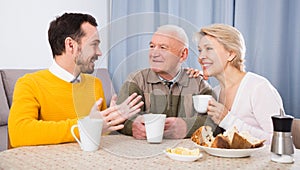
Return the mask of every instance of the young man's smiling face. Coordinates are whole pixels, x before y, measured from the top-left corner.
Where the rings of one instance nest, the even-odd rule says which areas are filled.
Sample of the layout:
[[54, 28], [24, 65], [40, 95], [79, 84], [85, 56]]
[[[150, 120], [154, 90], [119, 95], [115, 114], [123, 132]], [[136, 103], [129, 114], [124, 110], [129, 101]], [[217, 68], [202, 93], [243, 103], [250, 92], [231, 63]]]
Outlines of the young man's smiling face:
[[94, 72], [95, 62], [98, 58], [98, 56], [101, 56], [102, 54], [99, 47], [100, 41], [99, 35], [96, 27], [87, 22], [82, 24], [81, 28], [84, 32], [86, 34], [82, 37], [78, 48], [76, 60], [76, 67], [79, 67], [81, 72], [84, 73], [88, 73], [90, 74]]

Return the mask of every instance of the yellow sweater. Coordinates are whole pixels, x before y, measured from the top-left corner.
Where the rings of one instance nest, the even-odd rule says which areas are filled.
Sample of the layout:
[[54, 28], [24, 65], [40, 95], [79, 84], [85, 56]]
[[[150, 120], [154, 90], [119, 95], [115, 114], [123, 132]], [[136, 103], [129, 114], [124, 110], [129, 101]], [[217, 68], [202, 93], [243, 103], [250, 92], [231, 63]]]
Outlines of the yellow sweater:
[[[54, 75], [48, 70], [42, 70], [37, 72], [25, 75], [18, 80], [15, 86], [12, 105], [10, 111], [8, 122], [8, 130], [12, 147], [31, 145], [55, 144], [74, 141], [70, 131], [72, 125], [77, 124], [77, 119], [88, 115], [96, 100], [103, 98], [103, 103], [100, 110], [106, 109], [106, 105], [101, 81], [93, 76], [81, 74], [81, 82], [79, 83], [73, 84], [60, 79]], [[78, 137], [78, 131], [76, 131], [77, 135]]]

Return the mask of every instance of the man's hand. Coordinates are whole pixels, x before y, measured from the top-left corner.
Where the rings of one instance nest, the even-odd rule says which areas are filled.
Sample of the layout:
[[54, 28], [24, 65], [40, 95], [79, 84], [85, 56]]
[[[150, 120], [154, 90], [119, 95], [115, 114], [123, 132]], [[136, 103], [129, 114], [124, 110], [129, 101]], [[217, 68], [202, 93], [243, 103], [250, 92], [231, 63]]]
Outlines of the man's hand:
[[123, 121], [123, 122], [129, 118], [130, 117], [141, 111], [140, 107], [142, 107], [144, 103], [145, 102], [141, 101], [142, 97], [143, 96], [137, 95], [137, 93], [134, 93], [128, 97], [124, 102], [119, 105], [116, 105], [117, 97], [115, 96], [113, 96], [111, 103], [112, 106], [113, 104], [113, 107], [117, 106], [120, 108], [118, 109], [121, 113], [120, 117]]
[[185, 121], [181, 118], [171, 117], [167, 117], [169, 118], [166, 118], [164, 130], [164, 136], [165, 138], [174, 139], [181, 139], [185, 138], [185, 137], [187, 133], [187, 126]]
[[198, 78], [196, 77], [202, 76], [204, 80], [208, 80], [208, 77], [203, 73], [204, 72], [197, 69], [191, 68], [188, 67], [186, 72], [189, 76], [191, 78]]
[[146, 139], [146, 131], [144, 121], [144, 119], [142, 115], [141, 115], [137, 117], [132, 124], [132, 134], [134, 138], [139, 139]]
[[134, 115], [139, 112], [141, 111], [140, 107], [144, 104], [143, 101], [140, 101], [142, 97], [137, 95], [138, 94], [134, 93], [132, 95], [127, 98], [124, 102], [119, 105], [116, 105], [117, 96], [115, 94], [112, 98], [110, 105], [110, 107], [105, 110], [101, 111], [99, 111], [99, 106], [101, 106], [103, 101], [103, 99], [99, 99], [95, 104], [91, 110], [90, 115], [91, 118], [99, 118], [104, 120], [103, 131], [103, 133], [110, 131], [113, 131], [118, 130], [123, 128], [124, 126], [122, 123], [130, 117]]
[[202, 72], [197, 69], [187, 67], [186, 69], [187, 69], [186, 73], [188, 74], [190, 78], [196, 78], [203, 75]]

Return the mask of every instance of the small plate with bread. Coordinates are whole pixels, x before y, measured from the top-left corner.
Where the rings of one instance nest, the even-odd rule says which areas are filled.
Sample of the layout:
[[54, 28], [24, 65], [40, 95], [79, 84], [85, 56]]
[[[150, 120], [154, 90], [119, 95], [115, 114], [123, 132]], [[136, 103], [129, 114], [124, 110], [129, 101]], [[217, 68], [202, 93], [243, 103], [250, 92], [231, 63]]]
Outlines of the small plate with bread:
[[215, 138], [213, 135], [211, 126], [203, 126], [194, 132], [191, 138], [193, 142], [195, 142], [197, 146], [209, 154], [215, 156], [231, 158], [248, 157], [253, 153], [264, 148], [265, 148], [264, 141], [266, 140], [261, 140], [256, 138], [252, 136], [247, 132], [238, 132], [236, 127], [229, 129], [222, 134], [218, 134]]
[[200, 154], [200, 149], [198, 148], [194, 149], [190, 149], [182, 147], [177, 147], [175, 148], [167, 148], [164, 152], [168, 157], [174, 160], [181, 161], [188, 161], [190, 162], [195, 161], [203, 156], [201, 152]]

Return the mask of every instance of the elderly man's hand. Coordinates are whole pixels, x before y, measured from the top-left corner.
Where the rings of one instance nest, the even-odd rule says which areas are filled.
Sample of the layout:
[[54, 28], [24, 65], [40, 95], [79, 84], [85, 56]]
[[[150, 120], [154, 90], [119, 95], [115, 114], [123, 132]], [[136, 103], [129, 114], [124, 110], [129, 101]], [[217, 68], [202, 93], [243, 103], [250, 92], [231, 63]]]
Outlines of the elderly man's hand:
[[142, 117], [141, 115], [137, 117], [132, 124], [132, 134], [134, 138], [139, 139], [146, 139], [146, 133], [144, 121], [143, 115]]
[[196, 78], [200, 76], [202, 76], [204, 80], [208, 80], [208, 77], [204, 75], [203, 71], [197, 70], [199, 69], [189, 68], [189, 67], [185, 69], [187, 69], [186, 73], [188, 74], [190, 78]]
[[167, 119], [166, 117], [164, 132], [164, 136], [165, 138], [174, 139], [181, 139], [185, 137], [187, 133], [187, 127], [186, 123], [182, 118], [172, 117], [168, 117]]
[[189, 76], [191, 79], [192, 77], [196, 78], [203, 75], [202, 72], [197, 69], [187, 67], [186, 69], [187, 71], [186, 72]]

